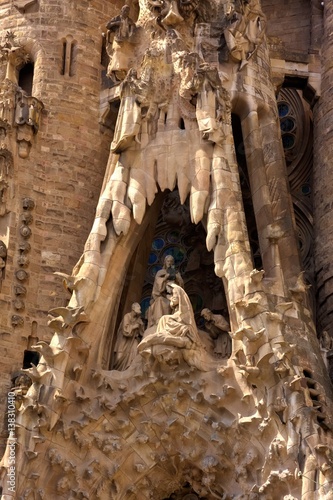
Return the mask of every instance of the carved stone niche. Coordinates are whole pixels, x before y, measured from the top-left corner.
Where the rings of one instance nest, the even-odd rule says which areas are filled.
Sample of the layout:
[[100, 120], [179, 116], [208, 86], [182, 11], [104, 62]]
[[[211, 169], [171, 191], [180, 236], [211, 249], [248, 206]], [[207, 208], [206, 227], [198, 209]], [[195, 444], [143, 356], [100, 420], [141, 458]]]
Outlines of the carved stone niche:
[[[30, 56], [25, 47], [15, 40], [15, 34], [9, 30], [5, 37], [5, 43], [0, 46], [0, 55], [1, 59], [7, 62], [6, 73], [4, 81], [0, 85], [0, 120], [11, 126], [17, 127], [17, 131], [18, 153], [21, 158], [27, 158], [29, 154], [32, 143], [33, 135], [38, 132], [40, 115], [43, 108], [42, 102], [32, 96], [26, 95], [26, 92], [19, 87], [18, 82], [20, 69], [30, 60]], [[22, 2], [14, 2], [15, 7], [24, 9], [36, 2]]]

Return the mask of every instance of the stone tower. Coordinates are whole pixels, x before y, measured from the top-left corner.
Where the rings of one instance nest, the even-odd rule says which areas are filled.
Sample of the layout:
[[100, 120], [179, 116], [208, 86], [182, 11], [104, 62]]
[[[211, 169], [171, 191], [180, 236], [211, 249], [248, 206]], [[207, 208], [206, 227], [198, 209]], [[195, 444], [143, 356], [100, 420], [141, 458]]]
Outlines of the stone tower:
[[306, 1], [286, 2], [284, 13], [274, 0], [138, 0], [133, 2], [20, 0], [0, 2], [2, 25], [0, 91], [0, 265], [1, 343], [5, 351], [1, 391], [3, 412], [2, 499], [206, 499], [327, 500], [333, 496], [332, 390], [330, 380], [333, 341], [330, 326], [330, 113], [330, 36], [331, 2]]

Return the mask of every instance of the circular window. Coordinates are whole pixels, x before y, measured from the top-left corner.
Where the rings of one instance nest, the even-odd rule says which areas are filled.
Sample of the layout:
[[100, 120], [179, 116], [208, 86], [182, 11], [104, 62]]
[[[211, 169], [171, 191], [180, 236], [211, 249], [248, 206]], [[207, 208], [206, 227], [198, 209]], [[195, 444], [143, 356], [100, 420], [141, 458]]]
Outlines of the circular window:
[[288, 104], [284, 103], [279, 103], [278, 106], [279, 117], [282, 118], [288, 115], [289, 111], [289, 107]]
[[286, 118], [282, 120], [281, 119], [280, 127], [281, 125], [281, 130], [284, 132], [291, 132], [295, 127], [295, 123], [293, 119], [291, 118]]
[[180, 233], [177, 231], [170, 231], [167, 236], [168, 241], [171, 243], [177, 243], [180, 239]]
[[284, 149], [288, 150], [295, 146], [295, 138], [293, 135], [289, 134], [285, 134], [282, 136], [282, 140]]
[[158, 261], [158, 257], [155, 253], [151, 252], [149, 256], [149, 260], [148, 261], [149, 265], [153, 265], [154, 264]]
[[301, 191], [304, 196], [307, 196], [311, 194], [311, 186], [309, 184], [305, 184], [301, 187]]
[[161, 238], [157, 238], [153, 240], [152, 247], [153, 250], [161, 250], [163, 247], [165, 243], [163, 239]]

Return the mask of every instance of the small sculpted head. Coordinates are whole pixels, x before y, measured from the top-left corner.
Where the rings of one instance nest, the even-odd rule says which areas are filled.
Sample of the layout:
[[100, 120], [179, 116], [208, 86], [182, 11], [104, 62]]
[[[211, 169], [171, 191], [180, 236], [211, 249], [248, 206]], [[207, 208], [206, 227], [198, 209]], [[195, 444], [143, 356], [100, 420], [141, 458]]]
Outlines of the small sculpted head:
[[132, 306], [132, 310], [135, 314], [140, 315], [141, 315], [141, 307], [139, 303], [133, 303]]
[[127, 18], [129, 17], [130, 7], [128, 5], [124, 5], [121, 10], [121, 15], [123, 18]]
[[176, 308], [179, 304], [179, 297], [178, 292], [176, 288], [173, 288], [173, 292], [171, 297], [170, 300], [170, 305], [172, 309]]
[[173, 256], [169, 255], [167, 255], [164, 260], [164, 267], [167, 269], [173, 266], [174, 266], [174, 260]]
[[211, 320], [211, 315], [212, 315], [211, 311], [207, 308], [206, 308], [201, 311], [201, 316], [207, 321]]

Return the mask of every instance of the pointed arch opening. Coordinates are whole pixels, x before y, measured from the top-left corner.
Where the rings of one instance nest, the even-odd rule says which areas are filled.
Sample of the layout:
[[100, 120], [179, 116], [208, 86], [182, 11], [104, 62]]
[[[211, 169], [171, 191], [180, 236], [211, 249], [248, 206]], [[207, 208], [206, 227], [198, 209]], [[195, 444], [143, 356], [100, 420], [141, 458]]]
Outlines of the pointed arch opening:
[[[184, 283], [184, 288], [190, 299], [198, 329], [205, 330], [205, 322], [201, 314], [202, 310], [207, 308], [214, 314], [221, 315], [228, 320], [229, 316], [223, 281], [214, 273], [214, 257], [213, 252], [208, 252], [206, 245], [206, 233], [203, 223], [193, 224], [190, 219], [189, 199], [181, 204], [177, 187], [172, 191], [167, 191], [159, 194], [152, 206], [150, 218], [144, 233], [144, 237], [137, 242], [129, 263], [123, 283], [122, 291], [118, 307], [117, 319], [109, 327], [107, 343], [108, 347], [108, 369], [112, 368], [113, 348], [115, 343], [118, 328], [125, 314], [131, 311], [132, 303], [140, 303], [145, 328], [149, 327], [148, 317], [155, 277], [157, 272], [162, 269], [165, 258], [170, 255], [173, 257], [176, 270], [181, 276]], [[207, 333], [208, 349], [214, 344]]]
[[31, 96], [32, 94], [33, 89], [34, 73], [34, 64], [33, 62], [29, 62], [19, 69], [18, 80], [18, 84], [21, 89], [27, 94], [25, 95]]

